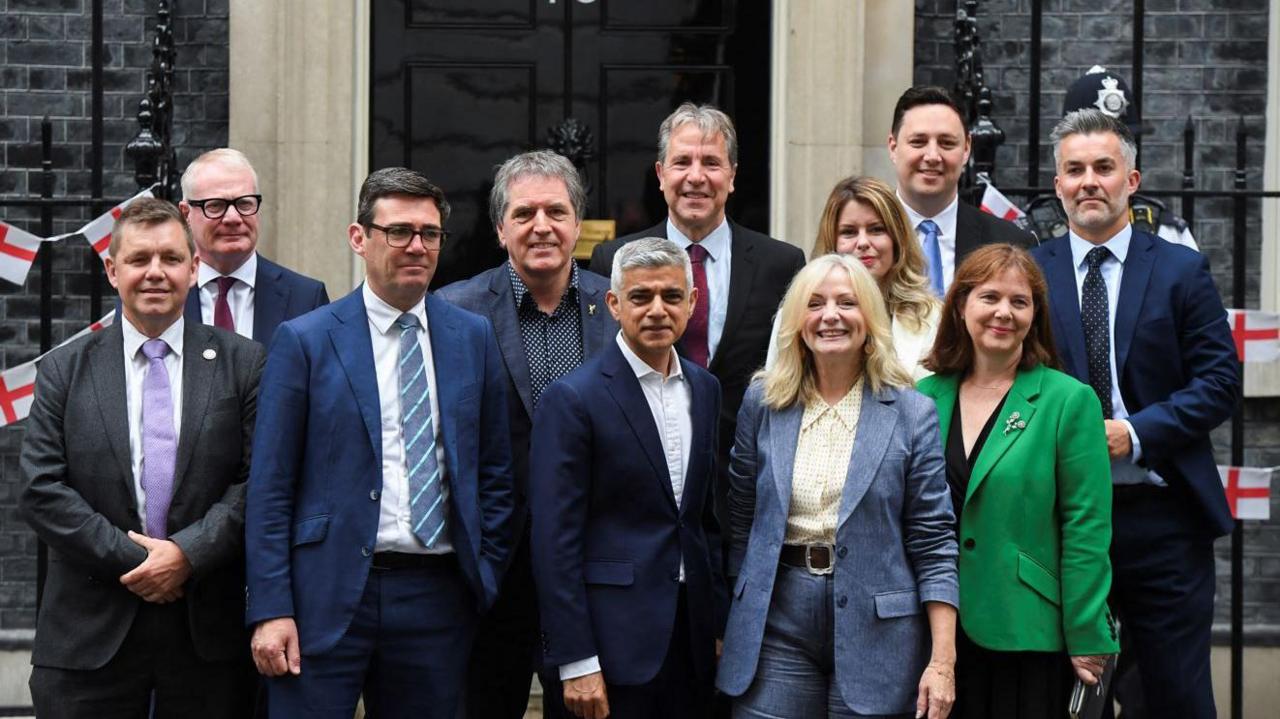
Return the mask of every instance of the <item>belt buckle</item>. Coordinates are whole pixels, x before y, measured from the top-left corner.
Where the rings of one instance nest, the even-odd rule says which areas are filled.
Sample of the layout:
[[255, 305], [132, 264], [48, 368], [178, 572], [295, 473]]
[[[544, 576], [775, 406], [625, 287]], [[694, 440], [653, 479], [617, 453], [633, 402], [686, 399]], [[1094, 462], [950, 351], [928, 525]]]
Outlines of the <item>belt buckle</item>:
[[[815, 575], [828, 575], [833, 573], [834, 567], [834, 545], [825, 543], [812, 544], [805, 545], [804, 558], [805, 556], [805, 567], [808, 572]], [[815, 547], [825, 548], [827, 550], [828, 562], [826, 568], [814, 568], [812, 561], [812, 552]]]

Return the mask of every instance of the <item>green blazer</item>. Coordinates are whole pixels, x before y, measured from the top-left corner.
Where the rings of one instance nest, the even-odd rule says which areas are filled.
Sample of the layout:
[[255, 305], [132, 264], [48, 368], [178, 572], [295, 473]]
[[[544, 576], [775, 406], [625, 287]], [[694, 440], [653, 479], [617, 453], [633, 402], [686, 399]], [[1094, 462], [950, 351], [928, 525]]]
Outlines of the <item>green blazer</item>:
[[[960, 620], [964, 630], [976, 644], [999, 651], [1065, 651], [1071, 655], [1111, 654], [1119, 651], [1107, 600], [1111, 582], [1110, 554], [1112, 493], [1110, 466], [1099, 401], [1092, 389], [1062, 372], [1040, 366], [1019, 372], [991, 431], [976, 460], [964, 501], [958, 535], [961, 548], [959, 560]], [[956, 407], [960, 376], [951, 374], [922, 378], [917, 389], [936, 400], [944, 448]]]

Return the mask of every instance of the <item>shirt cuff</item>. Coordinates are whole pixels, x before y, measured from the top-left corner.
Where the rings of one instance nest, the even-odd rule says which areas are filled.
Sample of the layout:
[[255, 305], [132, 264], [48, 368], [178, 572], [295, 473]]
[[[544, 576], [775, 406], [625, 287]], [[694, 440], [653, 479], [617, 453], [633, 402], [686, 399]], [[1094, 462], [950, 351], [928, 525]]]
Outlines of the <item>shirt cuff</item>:
[[584, 676], [601, 671], [598, 654], [585, 659], [572, 662], [560, 666], [559, 673], [561, 681], [565, 681]]
[[1128, 431], [1132, 446], [1131, 451], [1130, 462], [1137, 465], [1142, 458], [1142, 453], [1140, 441], [1131, 423], [1126, 418], [1119, 421], [1123, 422]]

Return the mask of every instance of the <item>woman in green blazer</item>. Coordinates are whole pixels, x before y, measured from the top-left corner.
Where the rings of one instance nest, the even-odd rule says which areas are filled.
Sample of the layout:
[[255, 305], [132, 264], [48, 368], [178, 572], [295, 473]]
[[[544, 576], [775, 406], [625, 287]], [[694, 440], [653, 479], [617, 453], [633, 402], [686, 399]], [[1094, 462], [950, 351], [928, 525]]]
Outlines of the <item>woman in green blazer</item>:
[[1111, 489], [1109, 460], [1099, 400], [1089, 387], [1054, 368], [1057, 363], [1050, 327], [1045, 279], [1028, 253], [1008, 245], [990, 245], [973, 252], [958, 269], [944, 303], [938, 335], [924, 366], [938, 374], [921, 380], [918, 390], [936, 400], [948, 476], [959, 525], [960, 630], [957, 637], [957, 699], [952, 716], [1015, 719], [1063, 716], [1075, 676], [1091, 684], [1101, 675], [1106, 656], [1119, 650], [1106, 601], [1110, 587]]

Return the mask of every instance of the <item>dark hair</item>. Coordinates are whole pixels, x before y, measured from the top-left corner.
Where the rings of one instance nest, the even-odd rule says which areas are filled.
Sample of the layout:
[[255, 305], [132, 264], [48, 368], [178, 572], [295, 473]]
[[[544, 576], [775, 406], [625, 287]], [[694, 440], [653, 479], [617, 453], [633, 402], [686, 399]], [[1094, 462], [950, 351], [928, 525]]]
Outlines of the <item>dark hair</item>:
[[925, 368], [936, 373], [967, 373], [974, 365], [973, 341], [961, 316], [968, 297], [975, 288], [1010, 269], [1019, 270], [1026, 279], [1032, 293], [1033, 321], [1023, 342], [1020, 368], [1029, 369], [1041, 364], [1060, 370], [1060, 366], [1051, 328], [1046, 280], [1038, 265], [1027, 251], [1008, 244], [990, 244], [973, 251], [956, 270], [955, 278], [945, 297], [936, 338], [930, 353], [921, 363]]
[[177, 206], [165, 200], [152, 197], [142, 197], [133, 201], [124, 208], [113, 224], [108, 249], [109, 256], [114, 259], [121, 245], [124, 228], [129, 225], [142, 225], [148, 227], [169, 222], [177, 222], [182, 228], [190, 258], [194, 258], [196, 250], [191, 229]]
[[373, 222], [375, 202], [381, 198], [396, 195], [433, 199], [441, 216], [442, 225], [449, 217], [450, 208], [443, 191], [419, 172], [402, 167], [388, 167], [371, 172], [362, 184], [359, 195], [357, 223], [367, 228]]
[[965, 121], [965, 114], [949, 91], [939, 86], [915, 86], [906, 90], [899, 98], [895, 106], [892, 120], [891, 133], [896, 137], [901, 127], [905, 113], [913, 108], [925, 105], [943, 105], [952, 109], [960, 119], [966, 138], [970, 132]]

